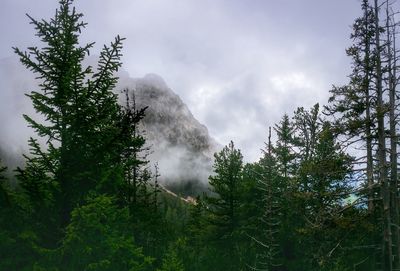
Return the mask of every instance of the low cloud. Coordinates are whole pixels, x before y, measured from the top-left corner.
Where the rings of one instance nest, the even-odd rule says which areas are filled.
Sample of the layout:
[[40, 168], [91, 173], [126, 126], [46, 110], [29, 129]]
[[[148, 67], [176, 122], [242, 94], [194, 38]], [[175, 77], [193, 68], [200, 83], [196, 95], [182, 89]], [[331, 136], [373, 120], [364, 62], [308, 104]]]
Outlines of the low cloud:
[[[148, 158], [152, 164], [158, 163], [161, 176], [160, 180], [167, 184], [186, 182], [197, 182], [205, 186], [212, 171], [212, 160], [213, 154], [220, 146], [209, 134], [207, 128], [198, 122], [177, 94], [169, 88], [161, 77], [153, 74], [140, 78], [132, 79], [127, 72], [122, 70], [118, 75], [120, 78], [119, 83], [115, 90], [117, 94], [124, 89], [130, 89], [130, 94], [135, 93], [137, 108], [149, 106], [145, 118], [142, 123], [148, 145], [152, 149]], [[16, 57], [0, 60], [0, 99], [4, 105], [0, 109], [0, 147], [0, 152], [10, 167], [14, 167], [23, 163], [22, 154], [28, 152], [27, 140], [31, 136], [35, 137], [33, 130], [28, 127], [22, 115], [27, 114], [37, 119], [41, 118], [32, 107], [30, 99], [24, 95], [34, 90], [39, 91], [38, 83], [32, 74], [19, 63]], [[92, 65], [95, 63], [95, 57], [91, 57], [86, 62]], [[125, 102], [121, 99], [121, 103]]]

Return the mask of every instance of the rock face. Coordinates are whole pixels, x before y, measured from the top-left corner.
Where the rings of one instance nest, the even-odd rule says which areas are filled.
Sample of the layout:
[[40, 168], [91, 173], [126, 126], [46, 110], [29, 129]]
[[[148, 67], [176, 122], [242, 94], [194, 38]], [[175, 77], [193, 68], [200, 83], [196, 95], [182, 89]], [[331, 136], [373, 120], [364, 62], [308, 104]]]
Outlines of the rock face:
[[149, 106], [144, 122], [149, 137], [155, 144], [159, 144], [165, 141], [171, 146], [180, 146], [186, 148], [188, 151], [208, 155], [212, 154], [217, 144], [209, 135], [207, 128], [196, 120], [186, 105], [172, 90], [167, 87], [161, 77], [152, 74], [136, 80], [136, 87], [133, 89], [137, 98], [138, 105]]
[[[150, 164], [158, 163], [161, 175], [160, 180], [168, 188], [178, 193], [193, 194], [206, 190], [208, 177], [212, 171], [212, 161], [213, 153], [220, 147], [208, 133], [207, 128], [196, 120], [188, 108], [179, 97], [169, 88], [161, 77], [153, 74], [149, 74], [142, 78], [132, 79], [126, 72], [122, 71], [117, 75], [121, 78], [115, 92], [126, 88], [135, 95], [138, 108], [148, 106], [142, 127], [145, 132], [148, 145], [152, 150], [149, 156]], [[0, 126], [0, 145], [2, 149], [4, 161], [8, 164], [10, 168], [22, 163], [22, 153], [27, 153], [27, 139], [34, 133], [27, 125], [21, 114], [35, 115], [29, 99], [23, 94], [38, 89], [34, 75], [23, 67], [15, 57], [0, 60]], [[93, 65], [94, 59], [87, 62]], [[36, 120], [41, 118], [37, 115]]]
[[178, 95], [173, 92], [165, 83], [161, 77], [153, 74], [149, 74], [142, 78], [134, 79], [121, 77], [119, 89], [127, 89], [134, 94], [137, 106], [140, 107], [148, 106], [145, 117], [143, 121], [143, 128], [145, 131], [147, 140], [151, 147], [150, 161], [158, 163], [160, 168], [161, 180], [167, 187], [177, 192], [185, 194], [194, 194], [206, 190], [208, 177], [212, 171], [212, 155], [218, 149], [218, 145], [214, 139], [210, 137], [207, 128], [196, 120], [188, 108], [183, 102]]

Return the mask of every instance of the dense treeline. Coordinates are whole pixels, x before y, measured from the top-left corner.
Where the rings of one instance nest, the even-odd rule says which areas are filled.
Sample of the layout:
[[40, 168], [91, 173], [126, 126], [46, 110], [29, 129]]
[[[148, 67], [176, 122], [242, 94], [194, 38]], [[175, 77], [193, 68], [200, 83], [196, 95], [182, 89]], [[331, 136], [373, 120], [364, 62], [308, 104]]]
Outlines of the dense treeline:
[[50, 21], [30, 19], [43, 44], [42, 48], [30, 47], [25, 51], [14, 49], [23, 64], [37, 76], [40, 89], [27, 94], [43, 121], [35, 120], [34, 116], [23, 116], [37, 134], [29, 140], [30, 152], [26, 155], [24, 167], [15, 169], [12, 176], [6, 176], [6, 168], [0, 165], [0, 270], [297, 270], [311, 271], [316, 270], [395, 270], [400, 268], [400, 242], [398, 182], [397, 133], [398, 110], [396, 28], [395, 15], [388, 1], [361, 1], [362, 16], [355, 21], [352, 35], [353, 45], [346, 51], [353, 63], [348, 85], [333, 87], [328, 104], [322, 110], [318, 104], [310, 108], [298, 108], [291, 116], [285, 114], [279, 123], [269, 130], [260, 160], [254, 163], [245, 163], [240, 150], [231, 142], [214, 156], [214, 172], [209, 179], [210, 192], [197, 196], [196, 201], [188, 202], [164, 192], [158, 183], [158, 167], [153, 170], [146, 159], [148, 148], [139, 124], [146, 113], [146, 108], [137, 108], [127, 89], [124, 93], [126, 104], [120, 105], [113, 91], [118, 79], [114, 74], [119, 69], [123, 38], [118, 37], [101, 51], [97, 67], [85, 67], [81, 64], [94, 44], [81, 45], [78, 37], [86, 25], [70, 0], [62, 0], [55, 16]]

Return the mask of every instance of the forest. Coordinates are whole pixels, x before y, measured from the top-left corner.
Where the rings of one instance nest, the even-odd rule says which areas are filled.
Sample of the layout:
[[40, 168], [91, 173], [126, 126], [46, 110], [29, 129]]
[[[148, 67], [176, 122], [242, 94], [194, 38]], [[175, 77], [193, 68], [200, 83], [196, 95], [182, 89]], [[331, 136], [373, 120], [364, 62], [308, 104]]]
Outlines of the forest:
[[123, 37], [117, 36], [110, 44], [103, 47], [95, 67], [83, 65], [95, 43], [82, 44], [80, 38], [86, 26], [81, 13], [75, 9], [73, 0], [60, 0], [54, 17], [48, 21], [28, 16], [36, 35], [41, 40], [42, 47], [12, 48], [20, 61], [39, 80], [38, 88], [27, 95], [38, 115], [24, 115], [27, 125], [35, 131], [29, 141], [29, 154], [23, 155], [24, 165], [16, 168], [0, 167], [0, 270], [117, 270], [198, 271], [202, 270], [339, 271], [400, 270], [400, 244], [398, 136], [399, 104], [398, 50], [396, 40], [398, 33], [397, 13], [389, 0], [360, 0], [361, 17], [355, 18], [351, 34], [352, 45], [344, 50], [351, 62], [351, 72], [345, 85], [333, 85], [326, 105], [316, 104], [310, 108], [299, 107], [291, 114], [285, 114], [278, 123], [265, 128], [266, 135], [261, 158], [255, 163], [245, 163], [242, 153], [232, 141], [214, 155], [213, 171], [208, 181], [208, 191], [199, 193], [191, 200], [184, 200], [160, 184], [161, 173], [149, 163], [145, 132], [139, 127], [149, 108], [138, 108], [128, 89], [123, 92], [124, 103], [120, 104], [114, 89], [118, 81], [116, 73], [122, 66]]

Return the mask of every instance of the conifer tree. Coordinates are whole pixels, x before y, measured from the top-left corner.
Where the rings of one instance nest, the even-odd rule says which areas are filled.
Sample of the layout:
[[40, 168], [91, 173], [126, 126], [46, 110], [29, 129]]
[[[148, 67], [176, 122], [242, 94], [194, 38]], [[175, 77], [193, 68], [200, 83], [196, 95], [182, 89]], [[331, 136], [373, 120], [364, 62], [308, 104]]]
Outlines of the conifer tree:
[[311, 242], [310, 249], [310, 254], [314, 257], [313, 262], [321, 266], [330, 265], [333, 257], [328, 258], [329, 250], [335, 247], [337, 243], [335, 239], [336, 223], [342, 215], [341, 211], [343, 203], [351, 194], [349, 182], [351, 179], [351, 158], [341, 150], [335, 139], [329, 122], [324, 122], [321, 130], [317, 136], [318, 140], [315, 149], [314, 156], [303, 170], [303, 174], [308, 175], [309, 189], [305, 197], [307, 207], [304, 215], [306, 222], [304, 229], [307, 242]]
[[390, 182], [389, 186], [390, 194], [390, 206], [391, 224], [393, 235], [393, 253], [394, 257], [393, 266], [395, 270], [400, 268], [400, 235], [399, 198], [398, 193], [399, 188], [398, 181], [398, 154], [397, 147], [398, 141], [397, 128], [398, 118], [397, 113], [398, 107], [397, 103], [398, 98], [397, 89], [398, 82], [397, 73], [397, 51], [396, 46], [397, 24], [392, 7], [388, 0], [386, 0], [385, 6], [386, 12], [385, 26], [386, 38], [385, 42], [386, 48], [384, 53], [387, 70], [387, 74], [386, 78], [388, 91], [389, 101], [388, 105], [389, 109], [389, 126], [390, 148]]
[[330, 92], [332, 96], [329, 99], [329, 105], [325, 106], [325, 113], [335, 118], [334, 126], [337, 133], [345, 137], [344, 144], [347, 146], [354, 145], [364, 145], [365, 153], [365, 157], [360, 157], [360, 161], [365, 161], [366, 165], [365, 175], [368, 199], [368, 207], [371, 213], [374, 208], [374, 200], [376, 192], [376, 183], [374, 173], [374, 157], [376, 138], [376, 101], [373, 89], [374, 69], [377, 51], [375, 49], [374, 35], [376, 31], [375, 18], [375, 14], [373, 9], [367, 0], [363, 0], [361, 6], [363, 14], [362, 17], [356, 19], [353, 25], [353, 32], [350, 37], [353, 41], [353, 45], [346, 50], [347, 55], [352, 59], [352, 70], [349, 84], [341, 87], [334, 86]]
[[[282, 232], [283, 213], [285, 194], [287, 192], [288, 168], [291, 150], [289, 144], [291, 137], [289, 130], [289, 119], [287, 115], [284, 115], [281, 125], [281, 129], [276, 129], [278, 135], [277, 146], [273, 148], [271, 140], [271, 128], [269, 128], [268, 142], [266, 145], [266, 150], [263, 150], [263, 155], [258, 163], [259, 171], [256, 177], [257, 181], [257, 188], [261, 193], [258, 208], [262, 210], [258, 218], [259, 223], [258, 228], [259, 234], [255, 237], [251, 237], [259, 247], [255, 267], [258, 270], [275, 270], [282, 265], [282, 248], [280, 235]], [[278, 170], [277, 160], [280, 159], [284, 170]]]
[[37, 112], [45, 121], [35, 120], [33, 116], [24, 115], [26, 120], [45, 144], [41, 146], [38, 139], [31, 138], [29, 144], [31, 149], [30, 155], [26, 156], [26, 167], [18, 170], [18, 178], [27, 195], [32, 202], [44, 202], [56, 207], [60, 216], [59, 220], [61, 227], [65, 227], [69, 220], [71, 211], [77, 203], [83, 202], [88, 192], [96, 190], [103, 192], [110, 189], [114, 190], [123, 183], [119, 164], [122, 146], [120, 139], [123, 132], [120, 128], [121, 111], [115, 95], [112, 91], [118, 79], [114, 74], [121, 65], [120, 60], [123, 39], [118, 36], [110, 46], [104, 46], [99, 58], [98, 67], [83, 67], [82, 63], [94, 43], [80, 46], [79, 36], [86, 23], [81, 21], [82, 15], [72, 7], [73, 0], [61, 0], [59, 9], [51, 20], [36, 20], [28, 15], [43, 45], [42, 47], [31, 47], [25, 52], [15, 47], [15, 52], [26, 67], [34, 72], [40, 83], [39, 90], [32, 91], [29, 96]]
[[139, 270], [148, 270], [153, 260], [152, 258], [144, 256], [142, 249], [136, 245], [135, 241], [132, 235], [132, 230], [130, 223], [129, 213], [127, 208], [120, 209], [111, 197], [104, 196], [99, 196], [93, 199], [90, 199], [86, 205], [73, 209], [71, 222], [66, 229], [66, 235], [59, 250], [61, 258], [60, 270]]
[[134, 215], [135, 209], [140, 208], [140, 201], [143, 201], [143, 195], [140, 195], [143, 188], [142, 186], [148, 186], [150, 177], [150, 176], [143, 179], [143, 175], [147, 174], [146, 168], [148, 163], [146, 159], [148, 149], [145, 146], [144, 132], [139, 129], [139, 124], [145, 115], [146, 107], [138, 109], [136, 105], [136, 99], [133, 91], [126, 89], [122, 92], [125, 94], [125, 105], [122, 110], [122, 128], [124, 136], [125, 134], [122, 153], [122, 163], [124, 166], [125, 187], [123, 192], [125, 203], [130, 209], [131, 215]]
[[[283, 239], [284, 255], [296, 254], [301, 260], [302, 270], [309, 270], [314, 266], [323, 264], [321, 260], [325, 255], [319, 254], [324, 246], [329, 247], [329, 239], [325, 239], [323, 232], [331, 229], [326, 225], [331, 225], [340, 214], [339, 210], [344, 199], [350, 195], [347, 182], [351, 169], [351, 158], [343, 153], [334, 136], [330, 123], [322, 120], [319, 113], [319, 107], [317, 103], [309, 111], [302, 108], [296, 109], [294, 117], [294, 129], [293, 134], [295, 148], [297, 152], [297, 169], [292, 179], [291, 186], [287, 188], [282, 206], [283, 218], [282, 230], [284, 234]], [[292, 259], [287, 258], [284, 262], [290, 269], [294, 263]], [[304, 244], [308, 244], [307, 249], [303, 249]]]
[[[347, 138], [347, 145], [353, 144], [357, 147], [364, 147], [366, 154], [358, 158], [358, 164], [366, 163], [365, 172], [365, 188], [360, 191], [367, 197], [369, 214], [374, 216], [376, 229], [380, 230], [383, 241], [379, 241], [374, 244], [376, 248], [375, 254], [379, 254], [377, 268], [388, 270], [399, 267], [399, 231], [397, 226], [398, 222], [398, 202], [397, 198], [398, 190], [396, 183], [397, 174], [396, 125], [397, 120], [395, 87], [396, 57], [393, 48], [396, 34], [390, 29], [397, 24], [392, 22], [389, 13], [389, 1], [372, 1], [362, 0], [363, 16], [355, 21], [352, 37], [355, 44], [346, 51], [352, 59], [353, 70], [350, 76], [350, 83], [346, 86], [334, 89], [327, 108], [329, 113], [339, 117], [337, 124], [340, 122], [338, 133]], [[380, 17], [386, 5], [386, 25], [382, 27]], [[387, 162], [387, 140], [390, 136], [390, 168]]]
[[[279, 124], [275, 125], [274, 129], [276, 133], [278, 138], [276, 144], [277, 145], [273, 148], [273, 152], [276, 157], [276, 161], [279, 166], [279, 170], [282, 176], [287, 180], [294, 173], [295, 167], [294, 163], [296, 156], [294, 152], [294, 145], [295, 141], [294, 134], [294, 128], [292, 123], [291, 123], [287, 114], [285, 114], [282, 118]], [[266, 154], [264, 150], [265, 155]]]
[[237, 268], [240, 259], [238, 258], [237, 251], [238, 247], [236, 242], [239, 237], [238, 229], [240, 228], [240, 196], [242, 180], [243, 158], [240, 150], [236, 149], [232, 140], [229, 145], [224, 147], [222, 151], [214, 155], [215, 161], [213, 166], [215, 174], [209, 177], [211, 190], [213, 196], [206, 197], [206, 202], [208, 206], [210, 227], [212, 232], [212, 239], [222, 253], [221, 257], [223, 257], [226, 268], [231, 269]]
[[175, 250], [171, 249], [166, 253], [166, 254], [163, 259], [162, 265], [160, 269], [157, 269], [157, 271], [183, 271], [185, 270], [184, 267], [182, 263], [179, 259], [177, 254]]

